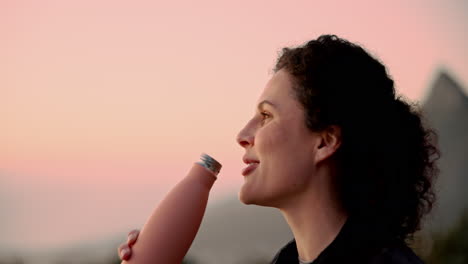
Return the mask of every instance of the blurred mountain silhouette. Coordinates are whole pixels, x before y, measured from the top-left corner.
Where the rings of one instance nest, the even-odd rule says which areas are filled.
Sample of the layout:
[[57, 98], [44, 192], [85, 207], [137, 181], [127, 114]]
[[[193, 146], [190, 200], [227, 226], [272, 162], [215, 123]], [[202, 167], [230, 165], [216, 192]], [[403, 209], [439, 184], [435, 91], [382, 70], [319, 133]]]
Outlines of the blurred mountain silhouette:
[[468, 185], [468, 98], [461, 86], [446, 71], [441, 71], [432, 85], [429, 96], [422, 106], [430, 125], [438, 132], [438, 140], [441, 153], [441, 158], [439, 162], [440, 173], [437, 183], [438, 198], [433, 216], [429, 223], [432, 229], [441, 231], [455, 224], [461, 216], [463, 209], [468, 207], [468, 192], [466, 192]]

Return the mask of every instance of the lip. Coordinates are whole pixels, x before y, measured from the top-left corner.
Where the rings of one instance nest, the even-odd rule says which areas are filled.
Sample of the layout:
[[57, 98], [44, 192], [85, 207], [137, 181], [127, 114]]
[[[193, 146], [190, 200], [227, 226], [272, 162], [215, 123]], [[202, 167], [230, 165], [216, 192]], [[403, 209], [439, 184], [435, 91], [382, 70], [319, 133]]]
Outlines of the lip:
[[248, 165], [248, 166], [243, 169], [242, 170], [242, 175], [245, 176], [246, 176], [254, 171], [259, 165], [260, 161], [253, 158], [247, 157], [247, 155], [245, 155], [242, 160], [243, 160], [244, 163]]
[[253, 172], [259, 165], [259, 163], [257, 162], [253, 162], [255, 163], [251, 163], [246, 167], [242, 170], [242, 175], [245, 176], [246, 176]]
[[254, 159], [246, 157], [245, 155], [243, 158], [243, 162], [246, 164], [255, 163], [259, 163], [259, 160]]

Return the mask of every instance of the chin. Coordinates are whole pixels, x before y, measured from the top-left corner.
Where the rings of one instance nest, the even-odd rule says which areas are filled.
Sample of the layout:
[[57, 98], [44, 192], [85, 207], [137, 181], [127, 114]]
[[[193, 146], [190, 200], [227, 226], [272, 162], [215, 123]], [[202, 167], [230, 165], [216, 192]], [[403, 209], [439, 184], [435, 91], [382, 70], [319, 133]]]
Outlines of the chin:
[[256, 193], [249, 190], [246, 188], [241, 188], [241, 189], [238, 194], [238, 197], [239, 201], [247, 205], [261, 205], [261, 201], [260, 197], [257, 197], [259, 196], [254, 194]]
[[266, 199], [266, 197], [260, 197], [252, 195], [249, 195], [249, 193], [244, 191], [243, 192], [242, 188], [238, 195], [238, 197], [239, 201], [246, 205], [253, 205], [269, 207], [276, 207], [271, 203], [270, 199]]
[[253, 199], [248, 197], [249, 196], [245, 194], [242, 190], [243, 189], [241, 189], [238, 194], [238, 197], [239, 201], [247, 205], [254, 204], [254, 203]]

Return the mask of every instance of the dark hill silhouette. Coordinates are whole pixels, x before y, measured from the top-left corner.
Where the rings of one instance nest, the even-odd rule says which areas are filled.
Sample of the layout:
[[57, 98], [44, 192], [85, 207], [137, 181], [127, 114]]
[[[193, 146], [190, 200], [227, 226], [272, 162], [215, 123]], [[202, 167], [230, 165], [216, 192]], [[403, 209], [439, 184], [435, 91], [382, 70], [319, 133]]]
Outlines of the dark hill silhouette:
[[438, 230], [442, 230], [454, 224], [460, 216], [462, 210], [468, 206], [468, 193], [466, 190], [468, 186], [468, 97], [460, 85], [446, 71], [441, 71], [432, 85], [429, 95], [423, 105], [423, 109], [426, 114], [429, 124], [435, 128], [439, 136], [439, 144], [441, 152], [441, 158], [439, 163], [440, 169], [440, 173], [437, 185], [439, 193], [438, 201], [434, 212], [433, 227]]

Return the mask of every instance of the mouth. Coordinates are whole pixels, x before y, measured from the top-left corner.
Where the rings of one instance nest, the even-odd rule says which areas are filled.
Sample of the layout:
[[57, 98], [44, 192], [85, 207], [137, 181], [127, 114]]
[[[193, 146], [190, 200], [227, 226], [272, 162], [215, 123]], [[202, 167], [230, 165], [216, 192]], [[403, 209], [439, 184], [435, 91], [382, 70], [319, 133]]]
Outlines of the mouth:
[[260, 162], [256, 160], [252, 160], [244, 158], [243, 161], [248, 165], [242, 171], [242, 175], [245, 176], [249, 175], [250, 174], [258, 167]]

